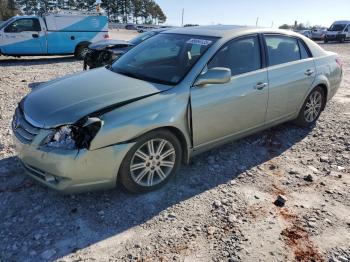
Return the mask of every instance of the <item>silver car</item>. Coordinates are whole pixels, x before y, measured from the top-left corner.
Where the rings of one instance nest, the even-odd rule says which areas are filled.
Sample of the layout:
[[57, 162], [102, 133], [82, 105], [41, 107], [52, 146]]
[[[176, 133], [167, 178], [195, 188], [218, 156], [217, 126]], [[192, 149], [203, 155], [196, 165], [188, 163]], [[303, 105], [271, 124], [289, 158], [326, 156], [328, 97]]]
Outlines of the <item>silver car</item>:
[[303, 127], [313, 125], [329, 100], [333, 97], [340, 85], [342, 76], [341, 64], [336, 53], [327, 52], [308, 38], [289, 31], [228, 26], [181, 28], [167, 31], [147, 40], [127, 53], [109, 67], [96, 69], [57, 79], [40, 86], [21, 101], [14, 115], [12, 126], [19, 159], [30, 176], [49, 187], [65, 193], [111, 188], [115, 187], [118, 179], [131, 192], [146, 192], [162, 186], [172, 178], [182, 163], [187, 163], [192, 156], [220, 145], [270, 127], [292, 120]]
[[311, 30], [302, 30], [300, 31], [299, 32], [299, 33], [308, 38], [312, 38], [312, 34]]

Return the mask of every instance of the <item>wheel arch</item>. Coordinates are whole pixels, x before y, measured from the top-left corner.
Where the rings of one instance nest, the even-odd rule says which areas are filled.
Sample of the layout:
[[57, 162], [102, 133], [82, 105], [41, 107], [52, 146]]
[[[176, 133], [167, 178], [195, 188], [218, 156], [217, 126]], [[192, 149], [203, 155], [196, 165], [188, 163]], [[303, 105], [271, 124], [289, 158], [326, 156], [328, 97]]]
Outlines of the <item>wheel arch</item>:
[[182, 151], [182, 163], [187, 164], [189, 161], [189, 145], [184, 133], [178, 128], [173, 126], [164, 126], [162, 127], [156, 128], [149, 131], [145, 134], [152, 132], [160, 130], [166, 130], [170, 132], [174, 135], [176, 136], [176, 137], [179, 141], [181, 145]]
[[323, 90], [325, 97], [325, 103], [323, 104], [322, 111], [323, 111], [325, 107], [328, 100], [328, 87], [323, 83], [321, 83], [319, 84], [313, 88], [313, 89], [317, 87], [319, 87]]
[[74, 51], [74, 53], [75, 55], [79, 47], [84, 45], [88, 46], [92, 43], [90, 41], [84, 40], [86, 41], [81, 41], [76, 45]]
[[326, 81], [322, 80], [324, 81], [315, 81], [312, 87], [308, 91], [305, 95], [299, 107], [297, 112], [299, 113], [302, 108], [305, 101], [309, 95], [315, 88], [320, 87], [321, 87], [324, 92], [326, 98], [322, 110], [323, 111], [328, 101], [329, 87], [327, 79]]

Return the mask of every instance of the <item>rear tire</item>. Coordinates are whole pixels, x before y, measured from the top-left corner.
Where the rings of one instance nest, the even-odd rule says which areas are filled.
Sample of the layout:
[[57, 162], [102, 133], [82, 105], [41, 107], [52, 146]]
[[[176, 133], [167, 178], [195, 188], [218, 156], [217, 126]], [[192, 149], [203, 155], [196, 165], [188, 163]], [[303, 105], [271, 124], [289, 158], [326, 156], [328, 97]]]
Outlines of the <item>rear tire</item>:
[[87, 42], [86, 44], [82, 44], [78, 46], [77, 47], [74, 54], [75, 58], [79, 60], [83, 60], [85, 57], [85, 56], [89, 49], [88, 47], [89, 45]]
[[137, 139], [136, 143], [130, 150], [125, 157], [121, 165], [119, 173], [119, 177], [122, 184], [127, 190], [133, 193], [142, 193], [155, 190], [161, 187], [169, 181], [174, 176], [181, 164], [182, 154], [182, 149], [181, 144], [175, 135], [166, 130], [157, 130], [146, 134]]
[[298, 126], [305, 127], [313, 126], [318, 119], [321, 113], [325, 106], [326, 100], [325, 94], [323, 89], [322, 88], [318, 86], [313, 89], [306, 99], [299, 113], [298, 118], [294, 121]]

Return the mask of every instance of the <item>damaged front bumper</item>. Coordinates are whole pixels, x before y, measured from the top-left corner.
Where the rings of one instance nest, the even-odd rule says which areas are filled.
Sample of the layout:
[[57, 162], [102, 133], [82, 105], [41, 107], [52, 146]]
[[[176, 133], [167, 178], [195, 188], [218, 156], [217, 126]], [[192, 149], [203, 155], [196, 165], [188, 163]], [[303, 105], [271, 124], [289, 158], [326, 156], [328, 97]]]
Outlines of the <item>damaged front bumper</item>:
[[89, 191], [114, 188], [116, 185], [118, 171], [121, 163], [125, 155], [133, 145], [133, 143], [116, 145], [94, 150], [83, 149], [79, 150], [74, 150], [54, 149], [40, 146], [40, 143], [47, 134], [44, 130], [29, 144], [23, 143], [14, 134], [13, 138], [18, 156], [27, 174], [42, 184], [65, 194], [78, 193]]

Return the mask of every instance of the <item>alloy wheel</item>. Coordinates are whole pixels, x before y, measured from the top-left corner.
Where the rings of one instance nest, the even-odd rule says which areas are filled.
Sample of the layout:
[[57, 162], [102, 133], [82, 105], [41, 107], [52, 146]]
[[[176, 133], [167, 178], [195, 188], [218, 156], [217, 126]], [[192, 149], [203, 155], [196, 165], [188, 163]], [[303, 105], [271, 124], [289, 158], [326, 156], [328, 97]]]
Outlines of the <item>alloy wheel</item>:
[[146, 187], [151, 187], [156, 185], [160, 183], [166, 179], [170, 174], [175, 166], [176, 156], [176, 152], [174, 146], [168, 141], [164, 139], [153, 139], [148, 141], [138, 148], [134, 154], [130, 163], [130, 173], [132, 178], [134, 182], [141, 186]]
[[316, 90], [310, 95], [308, 100], [305, 106], [304, 114], [305, 120], [306, 122], [311, 123], [316, 120], [319, 115], [321, 111], [322, 105], [322, 94], [318, 91]]

